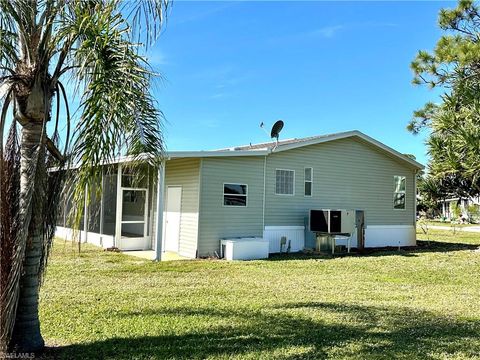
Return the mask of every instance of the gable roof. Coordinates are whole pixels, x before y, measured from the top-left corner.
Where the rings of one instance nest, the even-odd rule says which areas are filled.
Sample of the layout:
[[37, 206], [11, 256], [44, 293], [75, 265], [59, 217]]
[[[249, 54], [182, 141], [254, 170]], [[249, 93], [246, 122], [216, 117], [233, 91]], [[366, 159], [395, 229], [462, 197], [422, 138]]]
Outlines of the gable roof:
[[316, 144], [354, 137], [360, 139], [381, 151], [418, 169], [423, 169], [424, 166], [411, 158], [366, 135], [359, 131], [356, 130], [331, 134], [291, 139], [269, 142], [245, 145], [209, 151], [178, 151], [168, 152], [167, 157], [170, 158], [195, 157], [209, 157], [232, 156], [250, 156], [267, 155], [273, 152], [279, 152]]

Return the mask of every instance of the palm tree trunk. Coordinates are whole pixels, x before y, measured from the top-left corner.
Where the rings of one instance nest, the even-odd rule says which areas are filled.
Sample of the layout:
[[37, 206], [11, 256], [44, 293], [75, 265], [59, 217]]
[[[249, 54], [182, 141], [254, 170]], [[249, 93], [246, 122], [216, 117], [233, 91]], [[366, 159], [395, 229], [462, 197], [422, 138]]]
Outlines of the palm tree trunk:
[[[46, 172], [44, 147], [42, 143], [44, 125], [40, 123], [28, 123], [22, 127], [21, 152], [21, 186], [20, 211], [26, 212], [22, 217], [25, 222], [29, 222], [27, 240], [25, 250], [25, 258], [23, 266], [23, 272], [20, 279], [20, 291], [14, 330], [12, 336], [11, 346], [15, 351], [28, 353], [40, 351], [44, 346], [44, 341], [41, 335], [38, 313], [40, 279], [39, 272], [43, 249], [43, 211], [45, 199], [45, 188]], [[19, 226], [27, 226], [26, 223]]]

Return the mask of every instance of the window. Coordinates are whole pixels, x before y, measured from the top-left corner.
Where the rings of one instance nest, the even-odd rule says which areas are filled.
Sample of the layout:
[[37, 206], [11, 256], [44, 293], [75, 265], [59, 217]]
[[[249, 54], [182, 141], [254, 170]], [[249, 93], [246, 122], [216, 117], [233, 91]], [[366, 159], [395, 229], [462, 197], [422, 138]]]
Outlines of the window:
[[294, 183], [295, 171], [291, 170], [276, 169], [276, 179], [275, 194], [280, 195], [294, 195]]
[[224, 206], [228, 206], [247, 207], [247, 185], [243, 184], [235, 184], [227, 183], [223, 185], [223, 202]]
[[305, 168], [304, 171], [304, 195], [307, 196], [312, 196], [313, 173], [313, 168]]
[[401, 210], [405, 209], [406, 193], [406, 177], [404, 176], [394, 176], [394, 187], [393, 208], [396, 209]]

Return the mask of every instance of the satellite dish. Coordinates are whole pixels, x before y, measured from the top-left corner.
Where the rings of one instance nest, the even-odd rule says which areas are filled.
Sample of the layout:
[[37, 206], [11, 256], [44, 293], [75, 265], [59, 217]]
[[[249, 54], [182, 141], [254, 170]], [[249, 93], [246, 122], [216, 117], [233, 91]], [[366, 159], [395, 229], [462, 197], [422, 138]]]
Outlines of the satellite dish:
[[281, 120], [277, 120], [279, 121], [276, 121], [272, 128], [271, 133], [271, 138], [276, 138], [276, 139], [278, 143], [279, 135], [279, 134], [283, 128], [284, 124], [285, 123]]

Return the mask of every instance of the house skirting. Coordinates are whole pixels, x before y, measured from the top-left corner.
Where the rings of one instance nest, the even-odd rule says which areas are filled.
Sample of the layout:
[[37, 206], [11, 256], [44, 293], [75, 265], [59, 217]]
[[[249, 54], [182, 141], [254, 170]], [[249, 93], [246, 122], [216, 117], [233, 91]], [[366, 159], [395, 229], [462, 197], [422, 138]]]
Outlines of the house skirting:
[[367, 225], [365, 232], [365, 247], [384, 247], [391, 246], [393, 247], [416, 246], [416, 228], [412, 225]]
[[66, 240], [71, 241], [81, 239], [79, 240], [83, 243], [89, 242], [88, 243], [99, 246], [105, 248], [109, 248], [114, 246], [114, 236], [108, 235], [102, 235], [97, 233], [91, 232], [79, 231], [75, 232], [70, 228], [66, 227], [56, 226], [55, 236]]
[[[416, 234], [415, 227], [411, 225], [368, 225], [365, 230], [365, 247], [370, 248], [381, 247], [416, 246]], [[304, 226], [266, 226], [262, 237], [269, 241], [269, 253], [276, 253], [280, 252], [280, 247], [281, 237], [284, 236], [287, 238], [287, 243], [281, 251], [285, 251], [290, 240], [290, 251], [295, 252], [300, 251], [307, 247], [314, 247], [315, 241], [310, 242], [309, 246], [306, 242]], [[336, 245], [348, 245], [348, 238], [344, 237], [338, 237], [336, 241]], [[357, 234], [355, 230], [350, 239], [350, 245], [357, 248]]]
[[[285, 252], [288, 246], [288, 242], [290, 241], [290, 252], [297, 252], [303, 250], [305, 246], [305, 230], [304, 226], [266, 226], [263, 234], [263, 238], [269, 241], [269, 253], [278, 253], [282, 251]], [[282, 250], [281, 248], [280, 250], [281, 238], [283, 236], [287, 237], [287, 242]]]

